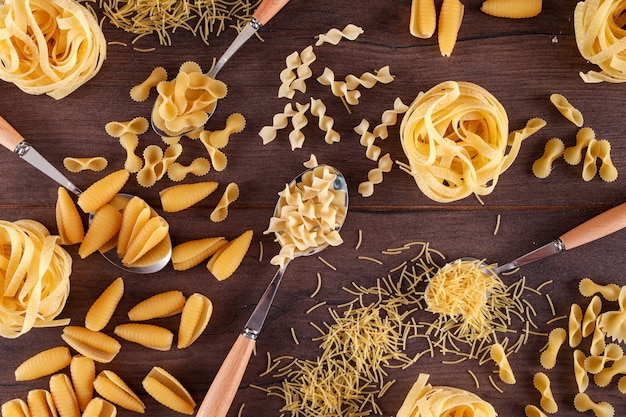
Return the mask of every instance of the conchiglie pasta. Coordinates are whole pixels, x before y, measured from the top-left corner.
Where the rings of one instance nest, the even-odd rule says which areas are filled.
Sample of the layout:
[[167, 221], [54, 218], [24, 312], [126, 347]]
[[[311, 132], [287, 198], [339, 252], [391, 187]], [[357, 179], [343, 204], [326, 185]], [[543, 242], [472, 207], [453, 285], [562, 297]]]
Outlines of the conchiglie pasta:
[[30, 417], [31, 415], [28, 405], [24, 400], [17, 398], [3, 403], [0, 412], [3, 417]]
[[172, 251], [171, 261], [175, 270], [180, 271], [189, 269], [199, 264], [214, 254], [228, 242], [224, 237], [210, 237], [208, 238], [198, 239], [185, 242], [175, 246]]
[[529, 18], [534, 17], [540, 14], [542, 9], [542, 0], [525, 0], [521, 1], [517, 0], [485, 0], [481, 7], [481, 12], [497, 17], [518, 19], [521, 18]]
[[114, 333], [118, 336], [124, 339], [141, 345], [155, 350], [166, 351], [170, 349], [173, 341], [173, 333], [168, 329], [155, 325], [140, 323], [127, 323], [116, 326]]
[[93, 212], [108, 203], [123, 187], [126, 183], [130, 174], [127, 170], [123, 169], [114, 172], [95, 182], [83, 192], [81, 194], [78, 199], [78, 204], [85, 213]]
[[56, 374], [51, 377], [49, 382], [50, 390], [55, 406], [60, 417], [80, 417], [81, 415], [78, 404], [70, 378], [65, 374]]
[[178, 335], [177, 348], [182, 349], [188, 347], [200, 336], [207, 326], [213, 311], [213, 305], [210, 299], [200, 293], [195, 293], [188, 298], [182, 312]]
[[186, 209], [206, 198], [217, 189], [218, 183], [216, 182], [197, 182], [199, 183], [188, 184], [184, 184], [172, 186], [163, 190], [159, 194], [163, 210], [167, 212], [177, 212]]
[[142, 381], [142, 385], [148, 394], [152, 396], [157, 401], [175, 411], [185, 414], [193, 414], [195, 406], [195, 402], [189, 393], [176, 378], [162, 368], [155, 366]]
[[77, 208], [68, 191], [63, 187], [59, 187], [57, 195], [57, 200], [55, 212], [57, 227], [60, 238], [60, 244], [65, 245], [71, 245], [81, 243], [84, 237], [84, 228], [82, 220]]
[[90, 307], [85, 318], [85, 327], [94, 331], [100, 331], [107, 325], [124, 293], [124, 283], [122, 278], [118, 277], [109, 285]]
[[128, 316], [131, 321], [141, 321], [170, 316], [181, 312], [185, 303], [185, 298], [182, 292], [178, 290], [173, 290], [157, 294], [142, 301], [137, 304], [128, 311]]
[[115, 357], [121, 348], [120, 343], [113, 338], [103, 333], [90, 330], [84, 327], [72, 326], [66, 326], [63, 331], [62, 338], [68, 345], [83, 355], [89, 357], [98, 362], [103, 363], [108, 363]]
[[61, 370], [69, 365], [71, 360], [71, 355], [69, 349], [63, 345], [45, 350], [29, 358], [17, 367], [15, 371], [15, 377], [16, 381], [23, 381], [36, 379], [45, 376], [50, 375]]
[[145, 413], [145, 405], [141, 400], [123, 380], [116, 374], [112, 371], [108, 370], [104, 370], [99, 373], [94, 382], [94, 387], [98, 394], [105, 399], [126, 409], [140, 413]]
[[89, 403], [93, 398], [93, 384], [96, 374], [96, 369], [94, 360], [88, 357], [80, 355], [76, 355], [71, 359], [70, 368], [70, 375], [80, 410], [85, 411]]
[[222, 248], [213, 256], [207, 264], [207, 269], [220, 281], [227, 279], [234, 273], [241, 263], [249, 248], [253, 235], [253, 230], [247, 230]]
[[464, 11], [464, 5], [458, 0], [444, 0], [441, 7], [438, 28], [438, 42], [441, 55], [446, 57], [450, 56], [455, 46], [463, 17]]

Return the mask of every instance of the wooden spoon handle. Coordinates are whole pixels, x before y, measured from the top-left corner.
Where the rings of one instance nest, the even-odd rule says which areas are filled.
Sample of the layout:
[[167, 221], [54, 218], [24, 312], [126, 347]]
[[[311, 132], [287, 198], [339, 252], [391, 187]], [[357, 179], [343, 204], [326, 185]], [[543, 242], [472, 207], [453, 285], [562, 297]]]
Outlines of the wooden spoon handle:
[[19, 143], [25, 139], [4, 119], [0, 115], [0, 144], [8, 149], [13, 152]]
[[623, 203], [587, 221], [559, 237], [564, 244], [566, 250], [572, 249], [601, 238], [622, 229], [626, 227], [626, 203]]
[[244, 373], [246, 369], [255, 344], [255, 340], [240, 334], [217, 373], [205, 397], [200, 406], [196, 415], [198, 417], [225, 417], [227, 414], [238, 389]]
[[289, 0], [264, 0], [257, 8], [253, 16], [263, 25], [264, 25], [272, 18], [287, 4]]

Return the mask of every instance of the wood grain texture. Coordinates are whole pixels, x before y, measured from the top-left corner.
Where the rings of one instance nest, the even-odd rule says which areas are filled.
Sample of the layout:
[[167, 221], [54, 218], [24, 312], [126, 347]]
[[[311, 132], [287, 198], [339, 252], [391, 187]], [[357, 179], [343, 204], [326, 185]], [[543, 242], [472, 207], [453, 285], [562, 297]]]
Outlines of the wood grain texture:
[[[502, 264], [555, 238], [596, 215], [626, 201], [626, 129], [623, 124], [625, 85], [584, 84], [577, 73], [593, 68], [578, 53], [573, 30], [573, 11], [577, 1], [545, 1], [542, 13], [537, 18], [514, 20], [496, 18], [480, 13], [480, 0], [465, 0], [465, 15], [452, 57], [441, 58], [435, 38], [418, 40], [409, 34], [410, 1], [290, 1], [260, 32], [263, 42], [253, 37], [232, 58], [218, 75], [230, 88], [206, 128], [222, 129], [229, 114], [240, 111], [247, 120], [245, 131], [233, 136], [225, 150], [229, 166], [222, 173], [213, 170], [199, 180], [237, 183], [242, 190], [224, 222], [214, 223], [208, 218], [221, 192], [184, 211], [166, 215], [174, 244], [210, 236], [234, 238], [249, 228], [255, 232], [251, 248], [237, 272], [226, 281], [217, 282], [202, 265], [180, 273], [169, 267], [151, 276], [126, 275], [95, 254], [81, 261], [75, 246], [67, 248], [74, 259], [70, 298], [61, 317], [71, 317], [73, 325], [82, 325], [90, 304], [117, 276], [124, 276], [126, 291], [105, 333], [127, 320], [126, 313], [137, 302], [160, 292], [177, 289], [188, 296], [197, 291], [212, 299], [215, 311], [204, 334], [190, 348], [159, 353], [125, 341], [119, 354], [106, 368], [118, 373], [140, 396], [152, 417], [169, 416], [172, 412], [155, 401], [141, 388], [141, 381], [156, 363], [180, 380], [198, 404], [275, 271], [268, 259], [279, 251], [271, 236], [264, 235], [279, 191], [300, 171], [313, 152], [320, 162], [334, 165], [346, 176], [350, 191], [350, 210], [342, 232], [345, 243], [320, 254], [338, 270], [331, 270], [315, 256], [291, 262], [228, 416], [234, 417], [244, 403], [243, 417], [280, 417], [281, 400], [249, 386], [279, 383], [270, 377], [258, 377], [266, 369], [266, 353], [312, 359], [322, 353], [312, 338], [318, 335], [311, 324], [330, 320], [326, 307], [333, 308], [354, 298], [342, 289], [354, 282], [369, 286], [406, 258], [381, 254], [383, 250], [416, 240], [429, 242], [449, 259], [468, 255]], [[445, 80], [473, 81], [490, 91], [506, 108], [512, 129], [521, 128], [530, 117], [542, 117], [548, 125], [523, 143], [519, 156], [481, 205], [474, 197], [448, 204], [435, 203], [423, 195], [411, 177], [395, 166], [369, 198], [361, 198], [356, 189], [376, 163], [368, 160], [353, 128], [366, 118], [373, 127], [398, 96], [408, 104], [421, 92]], [[110, 45], [104, 66], [96, 77], [60, 102], [45, 96], [28, 96], [9, 83], [0, 83], [0, 115], [60, 170], [64, 157], [106, 156], [110, 165], [102, 172], [65, 173], [81, 189], [103, 176], [123, 167], [125, 154], [118, 141], [105, 133], [105, 123], [149, 115], [152, 100], [137, 104], [130, 99], [129, 89], [146, 78], [155, 66], [163, 66], [173, 78], [181, 63], [194, 59], [207, 69], [237, 35], [233, 29], [211, 39], [209, 46], [185, 31], [175, 32], [171, 47], [159, 46], [157, 38], [143, 37], [134, 47], [157, 49], [149, 53], [134, 51], [133, 36], [104, 23], [106, 40], [127, 42], [129, 46]], [[513, 386], [499, 385], [505, 393], [496, 392], [487, 379], [495, 370], [491, 363], [480, 366], [474, 361], [444, 366], [445, 356], [424, 357], [409, 369], [389, 371], [396, 382], [379, 402], [385, 416], [394, 416], [419, 372], [431, 373], [431, 383], [469, 389], [493, 404], [500, 416], [522, 416], [525, 404], [539, 404], [539, 394], [532, 386], [533, 373], [540, 371], [539, 351], [548, 339], [534, 336], [510, 361], [518, 382]], [[571, 302], [588, 303], [578, 292], [578, 282], [586, 276], [602, 283], [626, 284], [625, 230], [525, 267], [510, 279], [526, 276], [529, 287], [553, 280], [548, 289], [558, 315], [568, 314]], [[577, 128], [561, 116], [548, 99], [551, 93], [561, 93], [585, 115], [585, 125], [612, 144], [611, 156], [621, 176], [614, 183], [581, 180], [582, 165], [571, 166], [558, 159], [550, 176], [542, 181], [532, 175], [531, 164], [542, 155], [546, 140], [556, 136], [572, 147]], [[36, 219], [55, 232], [56, 184], [4, 148], [0, 156], [0, 220]], [[13, 370], [26, 358], [61, 343], [61, 328], [35, 329], [16, 340], [0, 340], [0, 403], [26, 396], [29, 389], [48, 387], [47, 379], [25, 382], [14, 381]], [[323, 100], [342, 141], [329, 146], [313, 115], [304, 129], [304, 148], [292, 152], [287, 138], [290, 128], [280, 131], [275, 141], [263, 146], [258, 133], [289, 102], [307, 103], [312, 96]], [[311, 66], [314, 76], [307, 81], [307, 94], [298, 93], [290, 100], [276, 98], [287, 55], [315, 43], [315, 36], [350, 23], [363, 27], [364, 33], [356, 40], [313, 48], [318, 58]], [[388, 64], [396, 79], [390, 84], [362, 90], [361, 102], [348, 113], [340, 101], [314, 79], [328, 66], [339, 77], [376, 70]], [[563, 348], [555, 368], [548, 372], [561, 415], [576, 415], [573, 405], [576, 389], [569, 348]], [[123, 192], [138, 194], [161, 213], [158, 192], [174, 183], [166, 177], [151, 188], [142, 188], [132, 176]], [[626, 415], [626, 404], [614, 383], [602, 390], [591, 383], [589, 393], [592, 399], [612, 402], [618, 415]], [[389, 128], [389, 138], [377, 143], [396, 160], [405, 161], [396, 126]], [[180, 162], [187, 164], [207, 152], [199, 141], [186, 140]], [[546, 303], [537, 303], [539, 331], [547, 333], [554, 325], [544, 324], [552, 315]], [[151, 144], [166, 146], [150, 131], [140, 137], [140, 149]], [[179, 315], [158, 320], [158, 324], [176, 332]], [[359, 255], [385, 259], [382, 266], [360, 259]], [[317, 284], [316, 272], [322, 274], [322, 289], [311, 299]], [[328, 305], [307, 315], [306, 310], [324, 300]], [[468, 368], [477, 374], [481, 387], [476, 389]], [[363, 237], [361, 248], [355, 250], [360, 230]], [[421, 340], [409, 348], [425, 349]], [[301, 343], [293, 343], [292, 327]], [[500, 215], [499, 233], [492, 234]], [[121, 417], [134, 414], [120, 409]]]

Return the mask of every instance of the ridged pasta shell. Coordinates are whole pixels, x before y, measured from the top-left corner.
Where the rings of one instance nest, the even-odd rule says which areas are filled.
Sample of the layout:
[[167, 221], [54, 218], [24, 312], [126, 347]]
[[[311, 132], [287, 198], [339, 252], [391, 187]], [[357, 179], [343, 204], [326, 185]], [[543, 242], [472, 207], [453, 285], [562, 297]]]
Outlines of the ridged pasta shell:
[[441, 7], [439, 19], [438, 36], [439, 49], [442, 56], [450, 56], [456, 43], [464, 12], [464, 5], [458, 0], [444, 0]]
[[28, 392], [27, 397], [27, 402], [31, 417], [57, 417], [57, 413], [51, 393], [47, 390], [43, 389], [35, 389]]
[[79, 256], [84, 259], [102, 247], [114, 237], [119, 231], [122, 221], [122, 215], [117, 209], [110, 205], [106, 204], [101, 208], [96, 211], [78, 251]]
[[138, 303], [128, 311], [128, 316], [131, 321], [143, 321], [156, 318], [167, 317], [181, 312], [185, 303], [185, 298], [181, 290], [173, 290], [160, 293], [150, 297]]
[[155, 350], [166, 351], [170, 349], [173, 341], [173, 333], [167, 329], [156, 325], [140, 323], [127, 323], [116, 326], [114, 333], [118, 336], [128, 341], [130, 341]]
[[83, 192], [81, 194], [78, 198], [78, 204], [85, 213], [88, 213], [96, 211], [110, 201], [123, 187], [129, 178], [130, 174], [128, 171], [123, 169], [112, 173], [95, 182]]
[[419, 38], [424, 38], [424, 39], [432, 37], [436, 29], [437, 24], [435, 2], [434, 0], [412, 0], [410, 20], [409, 30], [412, 35]]
[[16, 398], [3, 403], [0, 412], [3, 417], [30, 417], [31, 415], [27, 404], [23, 399]]
[[207, 326], [213, 311], [213, 306], [211, 300], [202, 294], [194, 293], [187, 299], [181, 315], [181, 319], [178, 334], [177, 348], [182, 349], [188, 347], [200, 336]]
[[155, 366], [142, 381], [142, 385], [148, 394], [162, 404], [178, 412], [191, 415], [194, 411], [195, 406], [195, 402], [189, 393], [176, 378], [160, 367]]
[[204, 199], [216, 190], [218, 186], [217, 182], [206, 181], [196, 183], [175, 185], [162, 190], [159, 194], [163, 210], [167, 212], [177, 212], [188, 208]]
[[81, 414], [77, 400], [70, 378], [65, 374], [56, 374], [51, 377], [49, 382], [50, 390], [55, 406], [60, 417], [80, 417]]
[[57, 196], [56, 211], [56, 221], [61, 243], [63, 245], [72, 245], [82, 242], [84, 235], [84, 227], [81, 216], [68, 191], [63, 187], [59, 187]]
[[16, 381], [22, 381], [31, 380], [55, 373], [68, 366], [71, 360], [71, 354], [68, 348], [64, 346], [60, 346], [45, 350], [29, 358], [17, 367], [15, 371], [15, 377]]
[[97, 362], [104, 363], [110, 362], [117, 354], [121, 348], [121, 344], [113, 338], [103, 333], [90, 330], [86, 328], [77, 326], [66, 326], [63, 330], [62, 339], [69, 345], [78, 352], [83, 355], [91, 358]]
[[107, 325], [124, 293], [124, 283], [122, 278], [118, 277], [107, 287], [91, 306], [88, 311], [85, 318], [85, 327], [94, 331], [100, 331]]
[[165, 219], [159, 216], [151, 218], [138, 232], [129, 243], [127, 250], [122, 259], [123, 264], [127, 265], [131, 265], [156, 246], [168, 236], [169, 229], [169, 225]]
[[175, 270], [180, 271], [189, 269], [199, 264], [217, 252], [221, 248], [228, 243], [224, 237], [209, 237], [211, 238], [206, 238], [189, 241], [180, 244], [174, 247], [172, 251], [171, 261]]
[[171, 240], [168, 234], [166, 237], [159, 242], [156, 246], [135, 261], [129, 266], [136, 267], [140, 267], [152, 265], [162, 260], [170, 254], [171, 248]]
[[94, 382], [94, 387], [98, 394], [105, 399], [126, 409], [140, 413], [145, 413], [145, 405], [141, 400], [119, 376], [112, 371], [108, 370], [104, 370], [99, 373]]
[[115, 417], [117, 414], [117, 410], [115, 406], [109, 402], [101, 398], [93, 398], [87, 405], [81, 417]]
[[516, 19], [521, 18], [529, 18], [534, 17], [540, 14], [542, 10], [542, 0], [526, 0], [522, 1], [516, 0], [485, 0], [482, 5], [480, 10], [484, 13], [495, 17], [512, 18]]
[[207, 264], [207, 269], [220, 281], [227, 279], [234, 273], [241, 263], [249, 248], [253, 235], [253, 230], [247, 230], [238, 237], [233, 240], [227, 245], [218, 251]]
[[93, 397], [93, 384], [96, 374], [95, 361], [87, 356], [77, 355], [71, 359], [70, 368], [70, 375], [80, 410], [85, 411], [87, 406]]
[[136, 196], [129, 200], [122, 214], [122, 221], [117, 240], [117, 251], [119, 256], [123, 257], [128, 247], [129, 243], [138, 232], [152, 216], [151, 210], [149, 206], [144, 200]]

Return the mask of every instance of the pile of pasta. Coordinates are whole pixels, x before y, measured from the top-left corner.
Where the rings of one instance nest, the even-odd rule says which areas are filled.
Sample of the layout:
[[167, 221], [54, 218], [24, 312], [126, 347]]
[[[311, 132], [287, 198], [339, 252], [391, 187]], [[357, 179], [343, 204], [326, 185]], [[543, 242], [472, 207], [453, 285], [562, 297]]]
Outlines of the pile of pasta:
[[288, 184], [279, 194], [280, 198], [265, 234], [274, 233], [277, 241], [282, 246], [280, 252], [271, 259], [270, 263], [284, 268], [295, 257], [326, 246], [337, 246], [344, 242], [338, 231], [346, 217], [348, 196], [339, 183], [337, 187], [338, 172], [333, 168], [326, 165], [320, 165], [304, 172], [298, 180]]
[[461, 415], [465, 417], [494, 417], [498, 415], [492, 405], [473, 393], [462, 389], [445, 386], [433, 386], [427, 382], [430, 376], [427, 374], [420, 374], [407, 395], [401, 407], [396, 414], [397, 417], [441, 417]]
[[408, 164], [400, 162], [400, 167], [412, 176], [422, 192], [434, 201], [445, 203], [460, 200], [472, 194], [477, 196], [487, 195], [493, 191], [501, 174], [509, 168], [516, 158], [524, 139], [546, 124], [538, 119], [532, 119], [525, 129], [509, 132], [509, 122], [505, 109], [493, 95], [483, 88], [470, 82], [446, 81], [425, 92], [420, 92], [403, 117], [400, 127], [400, 137], [404, 152], [408, 159]]
[[8, 338], [17, 338], [35, 327], [44, 327], [64, 325], [70, 320], [56, 319], [64, 307], [70, 292], [70, 275], [72, 271], [72, 260], [68, 252], [60, 246], [59, 237], [51, 234], [45, 226], [34, 220], [23, 219], [13, 222], [0, 220], [0, 280], [3, 284], [0, 300], [0, 336]]
[[70, 0], [12, 0], [0, 5], [0, 30], [3, 34], [3, 41], [0, 45], [0, 79], [13, 83], [24, 92], [35, 95], [46, 94], [58, 100], [64, 98], [91, 79], [98, 73], [106, 58], [107, 46], [105, 37], [95, 17], [80, 3]]
[[[116, 357], [122, 346], [118, 340], [102, 331], [109, 323], [124, 292], [124, 283], [121, 277], [114, 280], [91, 305], [85, 317], [85, 326], [66, 326], [61, 337], [71, 347], [57, 346], [38, 353], [22, 362], [15, 370], [16, 381], [30, 381], [49, 376], [49, 389], [34, 389], [29, 391], [26, 402], [20, 398], [11, 399], [2, 405], [2, 416], [6, 417], [35, 415], [39, 412], [45, 412], [49, 415], [103, 417], [114, 417], [117, 413], [117, 406], [139, 413], [145, 413], [146, 406], [134, 390], [117, 373], [107, 368], [96, 373], [98, 364], [108, 364]], [[154, 295], [138, 303], [127, 312], [130, 322], [117, 325], [114, 330], [115, 336], [151, 349], [163, 351], [170, 349], [175, 335], [166, 327], [142, 322], [180, 314], [177, 345], [179, 349], [186, 349], [199, 338], [207, 326], [213, 311], [212, 302], [204, 295], [195, 293], [186, 298], [180, 290], [171, 290]], [[171, 374], [161, 367], [154, 366], [142, 380], [142, 386], [148, 394], [165, 406], [184, 414], [194, 414], [195, 402], [185, 387]], [[69, 366], [69, 375], [62, 371]], [[73, 355], [70, 347], [78, 353]]]
[[623, 16], [626, 7], [621, 1], [607, 0], [586, 0], [578, 2], [574, 11], [574, 26], [577, 45], [580, 53], [587, 61], [600, 67], [601, 71], [579, 72], [584, 82], [589, 83], [607, 82], [616, 83], [626, 82], [626, 67], [624, 63], [626, 58], [626, 47], [624, 43]]

